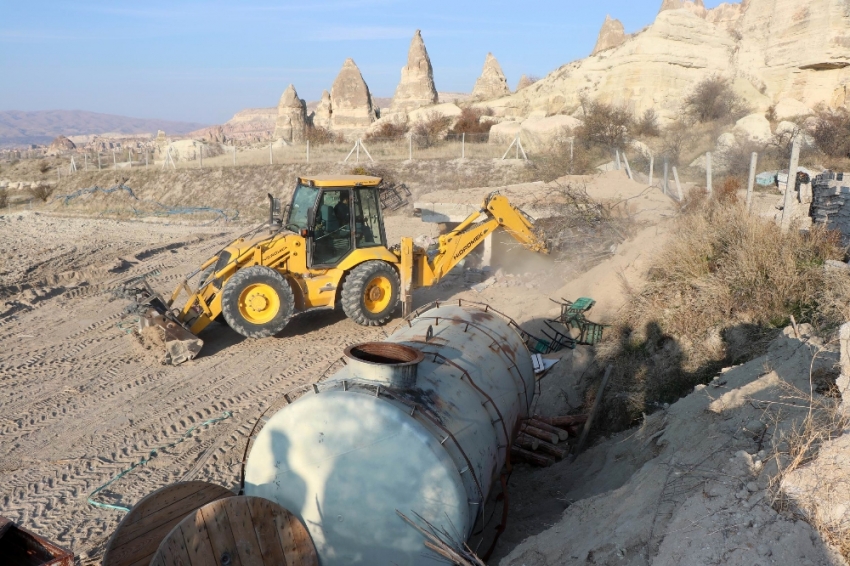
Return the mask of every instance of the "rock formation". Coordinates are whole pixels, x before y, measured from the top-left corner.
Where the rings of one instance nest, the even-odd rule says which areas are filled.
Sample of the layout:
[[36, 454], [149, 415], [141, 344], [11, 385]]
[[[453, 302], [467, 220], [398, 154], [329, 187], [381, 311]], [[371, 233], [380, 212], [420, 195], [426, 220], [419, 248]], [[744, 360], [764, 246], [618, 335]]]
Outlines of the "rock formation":
[[280, 98], [274, 132], [272, 137], [276, 140], [281, 139], [287, 142], [292, 142], [299, 143], [303, 141], [305, 136], [306, 120], [306, 106], [305, 102], [299, 98], [294, 86], [290, 84]]
[[323, 90], [320, 103], [319, 102], [313, 115], [312, 122], [314, 126], [324, 128], [330, 128], [331, 124], [332, 109], [331, 100], [331, 95], [327, 90]]
[[353, 59], [347, 58], [334, 82], [330, 94], [332, 111], [331, 116], [331, 129], [337, 132], [355, 134], [366, 130], [377, 118], [369, 89]]
[[654, 22], [619, 45], [596, 55], [563, 66], [538, 82], [533, 89], [523, 89], [508, 97], [495, 94], [485, 103], [499, 116], [522, 119], [536, 112], [551, 114], [574, 114], [579, 108], [582, 95], [609, 103], [622, 104], [638, 115], [653, 107], [663, 122], [677, 117], [683, 97], [701, 80], [716, 74], [729, 78], [735, 90], [755, 112], [763, 112], [783, 99], [793, 99], [809, 109], [822, 102], [834, 107], [850, 103], [850, 33], [843, 0], [813, 0], [804, 4], [790, 0], [749, 0], [740, 4], [724, 4], [707, 11], [701, 1], [665, 0]]
[[65, 136], [59, 135], [52, 141], [48, 148], [48, 151], [62, 152], [66, 151], [70, 151], [76, 149], [76, 145], [69, 139]]
[[401, 78], [394, 95], [390, 108], [390, 114], [406, 113], [421, 107], [436, 104], [438, 97], [433, 78], [433, 70], [421, 33], [417, 29], [411, 42], [408, 54], [407, 65], [401, 69]]
[[492, 53], [487, 53], [481, 76], [477, 79], [472, 92], [471, 98], [476, 99], [490, 99], [497, 98], [511, 94], [507, 81], [498, 62]]
[[627, 38], [623, 25], [619, 20], [610, 18], [610, 15], [607, 15], [598, 36], [597, 42], [591, 54], [593, 55], [621, 45]]
[[533, 82], [527, 75], [523, 74], [520, 79], [515, 90], [518, 91], [529, 86], [533, 84]]

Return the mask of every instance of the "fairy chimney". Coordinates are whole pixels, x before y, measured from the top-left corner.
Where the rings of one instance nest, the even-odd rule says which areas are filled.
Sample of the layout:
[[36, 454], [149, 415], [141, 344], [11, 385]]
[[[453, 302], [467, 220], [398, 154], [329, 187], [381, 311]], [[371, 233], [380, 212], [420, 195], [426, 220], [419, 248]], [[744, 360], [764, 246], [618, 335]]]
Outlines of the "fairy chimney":
[[390, 108], [390, 114], [407, 113], [420, 107], [432, 105], [437, 103], [438, 97], [433, 78], [433, 69], [423, 40], [420, 31], [416, 30], [411, 42], [408, 54], [407, 65], [401, 69], [401, 78], [394, 95]]
[[343, 133], [353, 133], [367, 129], [377, 118], [369, 89], [353, 59], [347, 58], [340, 72], [333, 83], [330, 95], [332, 108], [331, 121], [331, 129]]
[[509, 95], [511, 92], [508, 86], [507, 81], [498, 62], [492, 53], [487, 53], [481, 76], [477, 79], [471, 95], [472, 99], [493, 99]]
[[331, 101], [331, 95], [327, 90], [323, 90], [321, 99], [313, 115], [313, 126], [328, 129], [331, 127], [332, 106]]
[[306, 123], [306, 105], [304, 101], [299, 98], [294, 86], [290, 84], [281, 96], [278, 106], [278, 113], [275, 125], [273, 136], [275, 140], [281, 139], [287, 142], [301, 142], [304, 140]]
[[606, 15], [606, 18], [600, 30], [596, 44], [590, 56], [595, 55], [600, 52], [619, 46], [626, 40], [626, 36], [623, 24], [619, 20], [611, 18], [610, 15]]

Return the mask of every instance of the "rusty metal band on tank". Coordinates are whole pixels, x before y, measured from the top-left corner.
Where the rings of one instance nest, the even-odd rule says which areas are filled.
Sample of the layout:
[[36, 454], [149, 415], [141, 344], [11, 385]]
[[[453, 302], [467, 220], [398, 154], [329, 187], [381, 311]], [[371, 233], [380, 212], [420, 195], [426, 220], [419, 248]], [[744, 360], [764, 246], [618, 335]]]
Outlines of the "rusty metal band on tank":
[[536, 383], [531, 358], [516, 327], [487, 306], [459, 301], [414, 314], [383, 342], [354, 345], [345, 350], [344, 367], [274, 414], [255, 438], [245, 469], [245, 494], [270, 499], [296, 515], [306, 525], [323, 566], [350, 564], [432, 564], [434, 559], [424, 551], [423, 536], [400, 518], [397, 512], [421, 519], [466, 541], [506, 462], [517, 421], [527, 416]]

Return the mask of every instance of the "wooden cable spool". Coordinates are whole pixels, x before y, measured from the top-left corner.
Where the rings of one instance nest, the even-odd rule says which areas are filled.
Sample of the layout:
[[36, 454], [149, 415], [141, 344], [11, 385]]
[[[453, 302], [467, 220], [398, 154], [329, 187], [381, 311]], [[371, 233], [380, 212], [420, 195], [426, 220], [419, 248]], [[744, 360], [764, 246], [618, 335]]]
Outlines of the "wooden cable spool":
[[176, 525], [161, 543], [150, 566], [319, 566], [318, 557], [310, 535], [300, 520], [287, 510], [264, 498], [247, 496], [235, 496], [215, 501], [202, 507]]
[[204, 505], [224, 498], [233, 497], [233, 492], [221, 486], [201, 481], [178, 482], [159, 489], [142, 498], [124, 517], [107, 543], [102, 563], [103, 566], [128, 566], [140, 564], [148, 564], [156, 552], [160, 543], [178, 523]]

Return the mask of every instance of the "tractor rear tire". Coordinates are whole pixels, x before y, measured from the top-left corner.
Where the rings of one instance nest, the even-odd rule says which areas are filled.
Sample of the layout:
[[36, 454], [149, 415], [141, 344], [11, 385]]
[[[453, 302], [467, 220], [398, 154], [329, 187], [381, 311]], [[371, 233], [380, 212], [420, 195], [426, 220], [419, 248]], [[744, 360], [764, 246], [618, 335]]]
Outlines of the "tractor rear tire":
[[348, 317], [358, 324], [365, 326], [377, 326], [382, 325], [389, 321], [393, 312], [398, 305], [400, 292], [400, 282], [398, 274], [391, 264], [378, 260], [371, 260], [360, 264], [349, 272], [342, 286], [341, 299], [343, 310]]
[[273, 269], [263, 266], [252, 266], [239, 270], [227, 280], [222, 291], [222, 313], [227, 324], [238, 333], [248, 338], [261, 338], [275, 335], [285, 327], [295, 312], [294, 294], [285, 277]]

